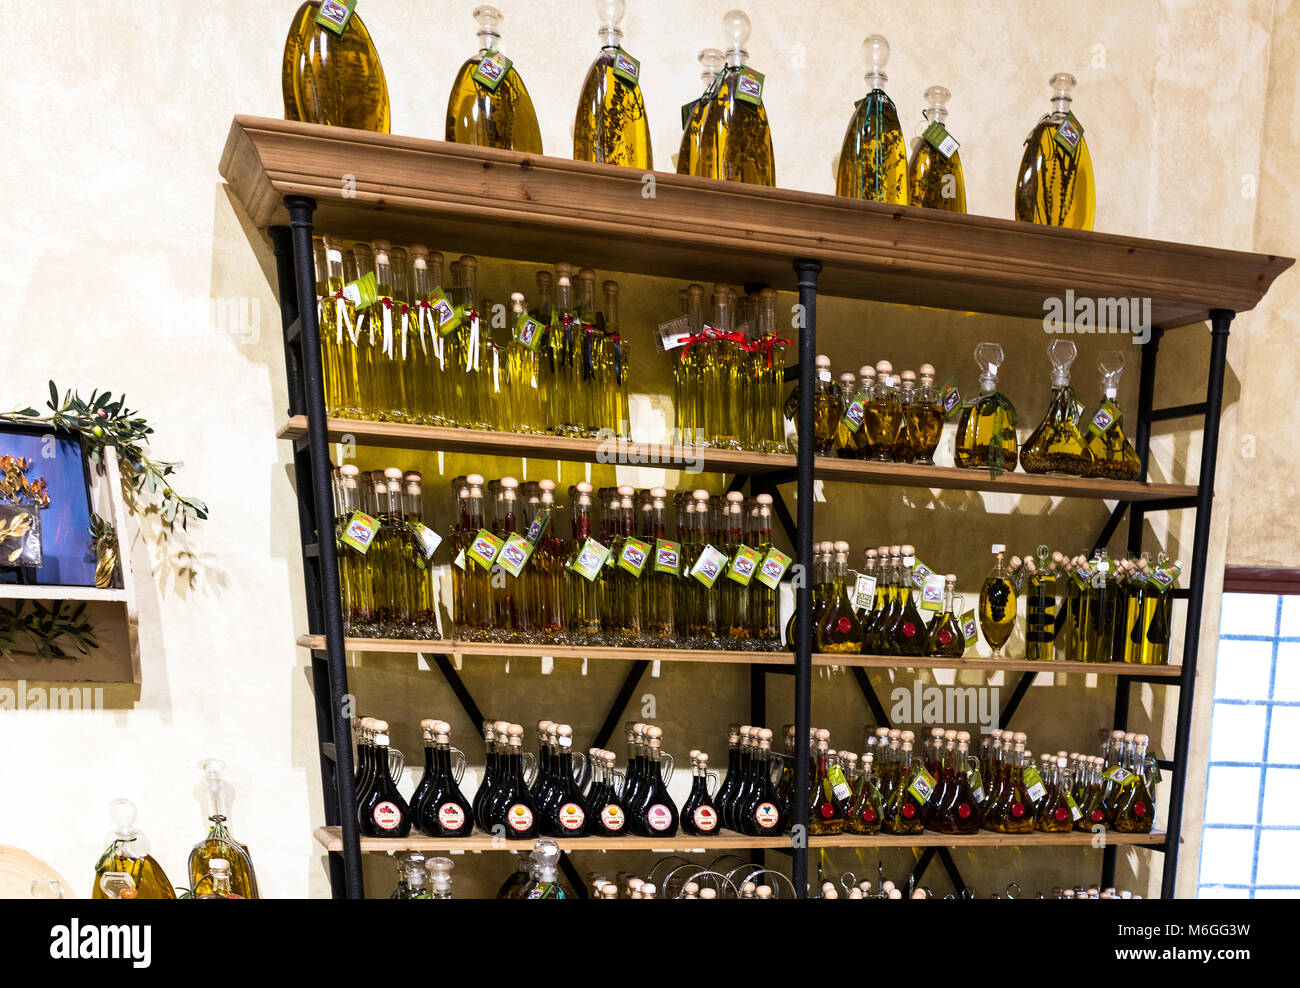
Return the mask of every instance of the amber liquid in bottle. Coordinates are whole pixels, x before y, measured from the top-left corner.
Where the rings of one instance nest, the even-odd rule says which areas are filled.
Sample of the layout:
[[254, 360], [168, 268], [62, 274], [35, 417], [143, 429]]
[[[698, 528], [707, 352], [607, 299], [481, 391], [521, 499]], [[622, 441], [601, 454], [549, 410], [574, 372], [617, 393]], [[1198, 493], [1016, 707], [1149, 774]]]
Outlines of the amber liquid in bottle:
[[1070, 91], [1076, 83], [1075, 77], [1059, 72], [1048, 81], [1054, 90], [1053, 111], [1038, 122], [1026, 140], [1017, 180], [1015, 199], [1015, 215], [1019, 221], [1088, 230], [1093, 228], [1095, 209], [1094, 169], [1086, 141], [1080, 132], [1073, 152], [1056, 139], [1067, 123], [1067, 134], [1078, 126], [1069, 116], [1071, 100]]
[[889, 45], [883, 37], [874, 34], [866, 39], [863, 48], [868, 64], [868, 94], [858, 105], [845, 133], [838, 166], [836, 195], [891, 204], [908, 204], [908, 168], [906, 147], [896, 107], [883, 90], [887, 77], [883, 71], [889, 57]]
[[978, 614], [980, 630], [993, 650], [993, 657], [1003, 657], [1003, 648], [1011, 636], [1014, 629], [1017, 611], [1017, 597], [1014, 585], [1003, 566], [1004, 546], [995, 546], [993, 550], [997, 558], [994, 570], [984, 582], [980, 597]]
[[848, 542], [837, 542], [834, 546], [835, 555], [832, 565], [832, 579], [828, 600], [817, 626], [817, 641], [818, 651], [824, 653], [860, 653], [862, 649], [863, 635], [861, 624], [848, 598], [845, 586], [849, 548]]
[[446, 125], [446, 141], [540, 155], [543, 151], [540, 131], [533, 103], [520, 75], [511, 65], [501, 77], [495, 88], [475, 78], [475, 73], [486, 57], [499, 54], [496, 47], [500, 37], [501, 13], [490, 7], [478, 7], [474, 13], [479, 25], [480, 52], [466, 61], [458, 73], [449, 98]]
[[919, 126], [908, 168], [908, 200], [910, 205], [960, 213], [966, 212], [964, 179], [959, 150], [952, 150], [949, 156], [924, 135], [925, 128], [935, 122], [945, 126], [948, 114], [946, 103], [951, 94], [945, 87], [935, 86], [926, 90], [925, 97], [927, 101], [923, 123]]
[[618, 165], [648, 170], [653, 168], [650, 133], [644, 100], [639, 84], [639, 65], [625, 54], [620, 46], [622, 36], [617, 17], [607, 17], [600, 30], [602, 49], [589, 70], [581, 91], [574, 127], [574, 159]]
[[317, 0], [310, 0], [302, 4], [295, 16], [286, 40], [282, 65], [282, 86], [286, 119], [386, 133], [390, 131], [390, 107], [388, 91], [380, 59], [369, 34], [359, 16], [353, 13], [347, 21], [341, 36], [315, 22], [321, 6]]
[[743, 45], [750, 32], [750, 20], [742, 13], [734, 10], [723, 23], [733, 42], [727, 53], [727, 64], [720, 74], [720, 81], [704, 112], [700, 127], [699, 152], [694, 175], [766, 186], [775, 186], [775, 169], [769, 120], [759, 92], [758, 102], [753, 102], [740, 95], [741, 88], [751, 86], [754, 77], [745, 76]]

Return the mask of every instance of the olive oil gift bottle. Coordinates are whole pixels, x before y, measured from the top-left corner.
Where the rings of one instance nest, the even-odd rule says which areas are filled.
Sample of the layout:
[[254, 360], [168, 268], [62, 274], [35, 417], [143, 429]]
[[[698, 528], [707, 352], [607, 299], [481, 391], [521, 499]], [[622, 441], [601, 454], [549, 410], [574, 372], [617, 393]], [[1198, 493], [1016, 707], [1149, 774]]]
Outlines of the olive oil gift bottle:
[[579, 100], [574, 131], [574, 160], [598, 162], [648, 170], [653, 168], [650, 131], [644, 101], [640, 87], [640, 63], [621, 48], [623, 33], [619, 26], [626, 11], [626, 0], [596, 0], [596, 10], [602, 21], [600, 32], [602, 48], [586, 77]]
[[131, 801], [124, 799], [114, 799], [110, 805], [110, 815], [115, 826], [108, 839], [109, 843], [96, 865], [92, 899], [138, 898], [143, 899], [175, 899], [176, 895], [173, 887], [159, 863], [152, 857], [148, 840], [143, 833], [134, 827], [137, 809]]
[[1098, 367], [1101, 372], [1103, 396], [1098, 411], [1090, 423], [1085, 436], [1086, 444], [1093, 457], [1093, 462], [1088, 470], [1088, 475], [1135, 482], [1140, 477], [1142, 468], [1141, 461], [1124, 430], [1122, 409], [1117, 404], [1118, 387], [1125, 365], [1125, 355], [1119, 351], [1105, 351], [1099, 356]]
[[893, 204], [908, 204], [908, 167], [906, 147], [896, 107], [883, 88], [888, 78], [884, 70], [890, 55], [889, 43], [881, 35], [870, 35], [862, 44], [868, 67], [867, 75], [868, 93], [858, 104], [844, 137], [839, 162], [836, 195]]
[[709, 48], [699, 51], [698, 58], [702, 68], [701, 79], [704, 89], [701, 97], [683, 107], [683, 133], [678, 154], [676, 168], [678, 174], [688, 175], [697, 174], [696, 167], [698, 162], [701, 128], [705, 113], [714, 96], [715, 84], [727, 59], [721, 49]]
[[386, 133], [391, 129], [389, 95], [380, 59], [363, 21], [351, 8], [333, 0], [303, 2], [295, 16], [285, 43], [282, 66], [282, 86], [286, 119]]
[[1017, 180], [1015, 199], [1015, 215], [1019, 221], [1089, 230], [1093, 228], [1095, 207], [1094, 170], [1082, 126], [1071, 111], [1071, 91], [1077, 80], [1069, 73], [1056, 73], [1048, 81], [1054, 92], [1051, 112], [1040, 119], [1026, 140]]
[[1061, 473], [1079, 476], [1087, 474], [1092, 469], [1094, 458], [1092, 451], [1085, 443], [1078, 426], [1083, 407], [1070, 383], [1071, 367], [1077, 355], [1077, 347], [1071, 340], [1057, 339], [1049, 345], [1049, 357], [1053, 366], [1050, 403], [1042, 421], [1021, 448], [1020, 462], [1027, 473]]
[[908, 167], [908, 200], [911, 205], [960, 213], [966, 213], [964, 180], [958, 142], [951, 137], [946, 127], [948, 113], [946, 105], [951, 93], [943, 86], [933, 86], [925, 91], [926, 107], [923, 112], [924, 119], [918, 127]]
[[1015, 430], [1017, 419], [1015, 408], [1008, 399], [997, 390], [998, 375], [1003, 362], [1003, 349], [998, 343], [982, 342], [975, 349], [975, 360], [981, 369], [980, 380], [981, 394], [963, 408], [957, 429], [954, 456], [956, 466], [965, 468], [988, 467], [994, 474], [1014, 471], [1018, 460], [1017, 438]]
[[726, 53], [726, 66], [720, 74], [700, 127], [699, 155], [693, 175], [766, 186], [775, 186], [775, 170], [770, 127], [763, 101], [764, 76], [745, 64], [748, 54], [743, 47], [752, 30], [748, 15], [738, 10], [731, 10], [724, 15], [723, 30], [730, 43]]
[[479, 27], [480, 52], [465, 62], [458, 74], [449, 98], [446, 127], [446, 139], [453, 142], [540, 155], [543, 151], [540, 130], [532, 100], [512, 61], [499, 50], [503, 15], [497, 8], [485, 5], [475, 8], [473, 15]]

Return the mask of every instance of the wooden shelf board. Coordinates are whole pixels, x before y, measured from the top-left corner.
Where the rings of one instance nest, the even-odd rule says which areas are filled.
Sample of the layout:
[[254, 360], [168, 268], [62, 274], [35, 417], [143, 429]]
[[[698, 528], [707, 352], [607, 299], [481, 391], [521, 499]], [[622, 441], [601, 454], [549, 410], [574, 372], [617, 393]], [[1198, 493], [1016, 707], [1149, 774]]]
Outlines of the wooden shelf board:
[[127, 591], [123, 589], [103, 589], [92, 587], [0, 584], [0, 600], [78, 601], [103, 602], [124, 602], [129, 599]]
[[[1041, 319], [1046, 298], [1152, 299], [1152, 324], [1168, 329], [1205, 320], [1212, 309], [1250, 310], [1293, 259], [1044, 226], [655, 172], [655, 197], [645, 198], [642, 170], [252, 116], [235, 116], [218, 170], [257, 228], [288, 224], [284, 195], [304, 195], [316, 200], [315, 228], [341, 236], [439, 244], [489, 256], [540, 264], [558, 257], [601, 270], [695, 280], [706, 270], [710, 279], [738, 283], [764, 281], [781, 290], [796, 287], [792, 261], [807, 257], [823, 264], [819, 291], [829, 295]], [[356, 187], [347, 191], [338, 176], [355, 175]]]
[[[1147, 484], [1078, 477], [1009, 473], [992, 480], [986, 470], [967, 470], [951, 467], [871, 462], [822, 457], [815, 462], [815, 476], [826, 481], [897, 487], [995, 492], [1139, 502], [1156, 499], [1196, 497], [1196, 485]], [[433, 427], [392, 423], [328, 419], [327, 430], [331, 442], [349, 440], [362, 446], [414, 450], [439, 450], [480, 455], [599, 463], [607, 459], [602, 442], [594, 440]], [[700, 449], [698, 467], [709, 473], [757, 475], [796, 470], [796, 457], [789, 454], [766, 454]], [[307, 434], [307, 418], [293, 415], [279, 430], [280, 439], [297, 440]], [[679, 458], [659, 457], [656, 451], [672, 449], [645, 444], [642, 449], [656, 455], [645, 464], [679, 470], [685, 466]]]
[[[1092, 845], [1095, 836], [1090, 833], [1010, 835], [984, 832], [968, 836], [954, 836], [929, 831], [913, 836], [880, 835], [865, 837], [846, 835], [809, 838], [811, 848], [858, 848], [942, 846], [947, 847], [996, 847], [1005, 846], [1086, 847]], [[688, 853], [693, 850], [700, 851], [791, 848], [790, 837], [758, 838], [724, 832], [708, 838], [682, 835], [670, 838], [648, 838], [636, 837], [559, 839], [555, 841], [561, 849], [570, 851], [629, 850], [657, 853]], [[419, 835], [395, 839], [361, 837], [362, 853], [381, 853], [407, 851], [517, 851], [531, 848], [532, 840], [507, 841], [476, 833], [468, 838], [445, 840]], [[1162, 845], [1166, 840], [1164, 832], [1136, 835], [1110, 832], [1106, 840], [1113, 845]], [[341, 852], [343, 845], [340, 827], [321, 827], [314, 830], [315, 839], [327, 852]]]
[[[541, 657], [627, 661], [656, 661], [690, 663], [756, 664], [791, 667], [795, 658], [791, 652], [758, 652], [722, 650], [678, 650], [647, 648], [553, 646], [530, 644], [461, 642], [446, 640], [422, 640], [349, 638], [344, 642], [347, 651], [363, 653], [446, 655], [450, 657]], [[911, 669], [951, 669], [961, 671], [995, 672], [1000, 670], [1082, 674], [1151, 676], [1175, 679], [1181, 675], [1181, 666], [1147, 666], [1122, 663], [1041, 662], [1018, 659], [995, 659], [902, 658], [895, 656], [813, 654], [811, 663], [818, 667], [841, 666]], [[300, 647], [319, 651], [325, 648], [324, 635], [302, 635], [296, 641]]]

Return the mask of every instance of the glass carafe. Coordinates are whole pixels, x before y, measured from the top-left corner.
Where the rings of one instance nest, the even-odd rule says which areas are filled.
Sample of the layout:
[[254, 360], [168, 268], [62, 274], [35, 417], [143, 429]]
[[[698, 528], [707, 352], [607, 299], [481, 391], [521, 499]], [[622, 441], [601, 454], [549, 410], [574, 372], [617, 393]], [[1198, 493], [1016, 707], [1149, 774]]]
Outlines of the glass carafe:
[[1093, 228], [1095, 207], [1094, 170], [1083, 129], [1071, 111], [1071, 92], [1077, 80], [1069, 73], [1056, 73], [1048, 81], [1054, 92], [1051, 112], [1040, 119], [1025, 141], [1025, 151], [1018, 171], [1015, 198], [1015, 216], [1019, 221], [1089, 230]]
[[1008, 399], [997, 390], [998, 375], [1003, 363], [1003, 349], [998, 343], [979, 343], [975, 350], [975, 359], [981, 370], [980, 380], [981, 394], [963, 407], [957, 429], [954, 455], [955, 465], [965, 468], [987, 467], [993, 475], [1014, 471], [1017, 464], [1016, 411]]
[[818, 651], [824, 653], [860, 653], [862, 649], [863, 633], [860, 621], [849, 600], [846, 589], [847, 564], [850, 544], [842, 541], [834, 544], [834, 559], [832, 565], [832, 581], [827, 603], [819, 619], [816, 631]]
[[871, 35], [863, 41], [862, 50], [867, 62], [867, 95], [859, 102], [847, 128], [841, 150], [837, 176], [836, 195], [884, 203], [906, 204], [908, 200], [908, 168], [906, 147], [896, 107], [883, 88], [888, 78], [884, 71], [891, 50], [886, 39], [879, 35]]
[[1071, 367], [1077, 355], [1077, 347], [1072, 341], [1057, 339], [1049, 345], [1049, 358], [1053, 366], [1049, 407], [1043, 419], [1021, 448], [1020, 462], [1026, 473], [1060, 473], [1081, 476], [1091, 471], [1094, 456], [1084, 441], [1078, 425], [1083, 408], [1070, 384]]
[[388, 90], [378, 54], [364, 23], [348, 6], [331, 1], [323, 13], [320, 0], [310, 0], [301, 5], [294, 17], [285, 45], [282, 64], [282, 87], [286, 119], [386, 133], [390, 131], [390, 106]]
[[107, 837], [108, 845], [96, 864], [92, 899], [130, 898], [149, 899], [176, 899], [176, 893], [160, 864], [151, 856], [149, 842], [143, 833], [134, 827], [137, 809], [131, 801], [124, 799], [114, 799], [110, 805], [110, 815], [115, 828]]
[[646, 170], [653, 169], [650, 131], [640, 84], [640, 63], [621, 48], [623, 33], [619, 26], [625, 14], [626, 0], [596, 0], [596, 10], [601, 19], [601, 51], [589, 70], [580, 95], [574, 127], [574, 160], [620, 165]]
[[980, 628], [987, 642], [993, 650], [991, 658], [1005, 658], [1003, 648], [1014, 630], [1017, 611], [1017, 597], [1013, 582], [1004, 564], [1005, 545], [994, 545], [991, 550], [995, 556], [995, 566], [985, 580], [981, 591], [978, 616]]
[[751, 32], [749, 17], [739, 10], [731, 10], [723, 18], [723, 31], [729, 42], [725, 67], [720, 73], [700, 126], [699, 152], [694, 173], [699, 176], [766, 186], [775, 186], [775, 171], [770, 127], [763, 101], [763, 76], [746, 65], [748, 54], [743, 47]]
[[446, 141], [539, 155], [543, 153], [540, 131], [533, 103], [520, 75], [499, 48], [503, 14], [493, 6], [480, 6], [472, 13], [478, 25], [479, 53], [467, 60], [458, 73], [449, 98], [446, 122]]
[[234, 787], [222, 779], [221, 774], [225, 769], [225, 763], [216, 759], [206, 759], [198, 765], [204, 773], [204, 780], [196, 787], [195, 794], [206, 807], [211, 825], [206, 839], [195, 845], [190, 854], [188, 863], [192, 891], [198, 895], [202, 878], [211, 871], [209, 865], [216, 858], [227, 862], [228, 878], [232, 893], [241, 898], [255, 899], [260, 897], [254, 867], [247, 847], [233, 839], [226, 825], [231, 804], [235, 795]]
[[908, 170], [908, 201], [910, 205], [961, 213], [966, 211], [964, 180], [958, 142], [950, 136], [946, 125], [948, 116], [947, 103], [952, 93], [943, 86], [932, 86], [925, 91], [926, 106], [923, 112], [923, 119], [916, 128]]
[[1084, 440], [1093, 458], [1087, 475], [1127, 481], [1136, 481], [1141, 477], [1142, 462], [1125, 433], [1122, 410], [1117, 403], [1118, 390], [1126, 360], [1121, 351], [1105, 351], [1098, 357], [1098, 367], [1101, 372], [1103, 397], [1097, 412], [1089, 424]]
[[677, 173], [684, 175], [697, 174], [701, 129], [705, 112], [715, 96], [717, 83], [726, 60], [724, 53], [718, 49], [711, 48], [700, 50], [698, 57], [702, 70], [703, 96], [683, 106], [683, 135], [680, 143], [676, 166]]

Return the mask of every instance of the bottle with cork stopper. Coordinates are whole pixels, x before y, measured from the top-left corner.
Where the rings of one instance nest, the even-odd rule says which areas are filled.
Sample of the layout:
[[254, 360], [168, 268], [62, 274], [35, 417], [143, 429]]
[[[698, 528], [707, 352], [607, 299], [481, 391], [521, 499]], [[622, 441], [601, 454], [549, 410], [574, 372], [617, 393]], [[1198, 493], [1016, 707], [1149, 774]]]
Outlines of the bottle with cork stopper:
[[846, 586], [848, 570], [849, 543], [841, 541], [833, 544], [833, 560], [831, 566], [831, 578], [827, 600], [818, 622], [816, 634], [818, 651], [824, 653], [861, 653], [863, 641], [862, 625], [849, 599]]
[[870, 400], [865, 408], [864, 427], [866, 431], [865, 450], [866, 458], [879, 462], [890, 462], [897, 447], [899, 434], [903, 425], [902, 406], [895, 398], [896, 379], [893, 374], [893, 364], [887, 360], [879, 360], [876, 365], [875, 382]]

